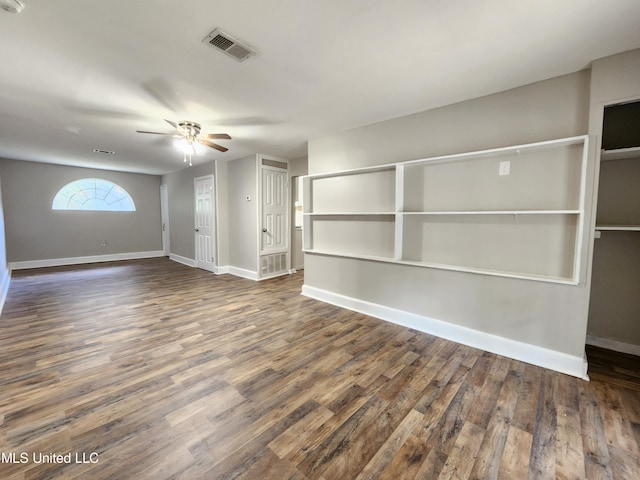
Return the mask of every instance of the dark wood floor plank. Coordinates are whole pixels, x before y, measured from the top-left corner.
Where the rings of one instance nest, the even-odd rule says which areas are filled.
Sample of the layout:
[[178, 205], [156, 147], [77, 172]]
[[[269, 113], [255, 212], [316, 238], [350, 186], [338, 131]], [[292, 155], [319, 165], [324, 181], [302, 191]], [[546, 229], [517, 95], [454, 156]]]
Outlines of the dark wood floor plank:
[[556, 449], [557, 427], [557, 399], [556, 394], [557, 390], [558, 376], [547, 372], [543, 372], [542, 381], [539, 392], [538, 404], [532, 441], [531, 458], [529, 466], [529, 474], [528, 478], [532, 480], [555, 479], [556, 475]]
[[504, 450], [500, 462], [498, 478], [503, 480], [520, 479], [525, 479], [528, 475], [530, 459], [531, 458], [532, 434], [528, 432], [511, 425], [508, 432]]
[[[359, 480], [380, 478], [382, 473], [399, 450], [405, 443], [413, 430], [419, 425], [423, 418], [423, 415], [415, 410], [410, 410], [398, 426], [385, 440], [383, 445], [378, 449], [376, 453], [359, 473], [356, 479]], [[400, 472], [401, 475], [406, 472]]]
[[[482, 442], [479, 446], [471, 472], [470, 478], [478, 479], [491, 478], [497, 478], [500, 468], [500, 464], [508, 437], [509, 430], [517, 402], [518, 390], [522, 380], [520, 370], [511, 370], [507, 375], [498, 392], [491, 390], [485, 392], [497, 400], [487, 402], [488, 406], [493, 406], [490, 417], [487, 423], [471, 422], [482, 429], [483, 433]], [[489, 377], [486, 381], [493, 385], [494, 377]], [[476, 406], [482, 405], [486, 402], [476, 401]], [[469, 419], [474, 420], [475, 416]]]
[[580, 414], [582, 430], [582, 440], [585, 464], [585, 470], [587, 478], [593, 478], [610, 479], [614, 478], [612, 474], [610, 453], [608, 449], [598, 401], [591, 385], [578, 385], [580, 396]]
[[588, 346], [590, 383], [325, 304], [300, 295], [302, 273], [256, 282], [227, 275], [216, 276], [162, 258], [13, 272], [9, 293], [0, 320], [0, 452], [39, 453], [98, 453], [99, 463], [0, 463], [0, 479], [191, 479], [329, 480], [366, 479], [499, 478], [640, 479], [640, 366], [638, 358]]
[[556, 440], [556, 478], [586, 478], [584, 457], [582, 447], [580, 415], [578, 411], [564, 405], [559, 405], [557, 412], [557, 422], [558, 426]]

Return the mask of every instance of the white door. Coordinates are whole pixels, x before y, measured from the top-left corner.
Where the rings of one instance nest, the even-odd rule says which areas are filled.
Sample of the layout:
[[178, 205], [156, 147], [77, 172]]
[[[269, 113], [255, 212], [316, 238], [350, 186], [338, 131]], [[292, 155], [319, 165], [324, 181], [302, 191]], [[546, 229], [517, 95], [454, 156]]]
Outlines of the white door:
[[262, 217], [261, 254], [284, 252], [288, 251], [288, 221], [287, 182], [288, 176], [287, 171], [279, 170], [274, 170], [262, 167]]
[[166, 257], [170, 254], [170, 236], [169, 225], [168, 202], [168, 185], [160, 185], [161, 201], [161, 210], [162, 232], [162, 240], [163, 252]]
[[214, 185], [213, 176], [207, 176], [194, 179], [195, 195], [195, 211], [194, 216], [195, 224], [194, 228], [195, 234], [195, 266], [210, 271], [214, 270], [215, 223], [214, 208]]

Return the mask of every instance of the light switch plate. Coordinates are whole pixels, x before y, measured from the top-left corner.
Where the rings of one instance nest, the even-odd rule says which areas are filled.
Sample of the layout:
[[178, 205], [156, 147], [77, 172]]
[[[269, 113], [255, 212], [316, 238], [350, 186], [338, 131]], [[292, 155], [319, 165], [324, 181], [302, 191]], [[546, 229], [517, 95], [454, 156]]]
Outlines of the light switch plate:
[[509, 175], [510, 173], [510, 161], [501, 161], [499, 165], [499, 174], [500, 176]]

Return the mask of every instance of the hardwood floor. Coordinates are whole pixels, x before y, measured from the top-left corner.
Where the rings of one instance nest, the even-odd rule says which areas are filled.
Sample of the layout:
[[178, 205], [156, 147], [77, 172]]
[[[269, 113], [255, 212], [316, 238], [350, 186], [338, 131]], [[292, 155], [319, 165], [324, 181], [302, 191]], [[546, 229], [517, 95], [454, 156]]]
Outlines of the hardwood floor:
[[640, 479], [640, 365], [637, 358], [589, 348], [591, 383], [453, 343], [300, 296], [301, 273], [257, 283], [227, 275], [217, 276], [163, 259], [144, 260], [15, 272], [0, 322], [0, 479], [327, 479], [553, 479]]

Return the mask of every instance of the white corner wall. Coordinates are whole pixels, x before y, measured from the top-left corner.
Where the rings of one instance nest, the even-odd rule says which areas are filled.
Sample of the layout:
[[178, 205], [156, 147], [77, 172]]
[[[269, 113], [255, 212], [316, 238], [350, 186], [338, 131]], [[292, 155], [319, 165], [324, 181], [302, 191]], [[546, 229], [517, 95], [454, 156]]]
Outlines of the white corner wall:
[[[588, 302], [588, 291], [584, 280], [579, 286], [562, 285], [344, 258], [306, 254], [304, 293], [356, 310], [367, 306], [368, 313], [473, 346], [581, 377], [587, 375], [584, 355]], [[590, 75], [587, 70], [489, 96], [309, 141], [309, 172], [313, 174], [410, 160], [415, 159], [568, 137], [587, 133]], [[590, 153], [587, 185], [593, 185], [593, 153]], [[587, 225], [592, 215], [590, 199], [594, 192], [588, 188]], [[585, 265], [590, 253], [584, 248], [582, 260]], [[585, 231], [585, 245], [591, 232]]]

